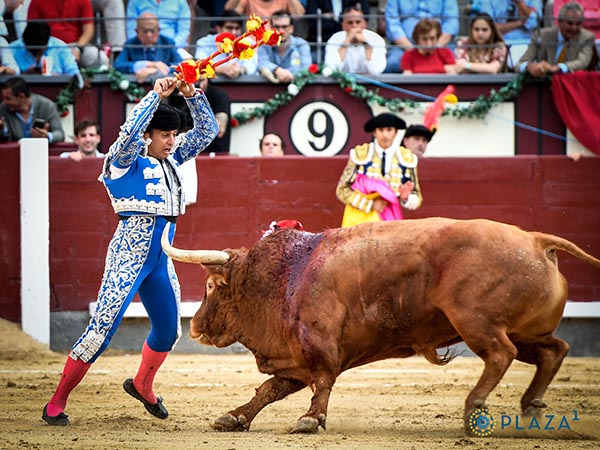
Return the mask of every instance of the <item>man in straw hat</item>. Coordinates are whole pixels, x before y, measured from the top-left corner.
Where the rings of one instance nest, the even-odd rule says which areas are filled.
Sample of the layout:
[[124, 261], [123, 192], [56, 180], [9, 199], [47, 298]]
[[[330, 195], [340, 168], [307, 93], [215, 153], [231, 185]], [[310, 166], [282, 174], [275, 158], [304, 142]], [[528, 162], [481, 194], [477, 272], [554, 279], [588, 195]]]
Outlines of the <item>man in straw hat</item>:
[[348, 227], [363, 222], [386, 220], [402, 220], [401, 207], [413, 210], [421, 205], [422, 199], [417, 176], [418, 157], [410, 150], [398, 144], [397, 140], [398, 130], [405, 129], [406, 125], [402, 119], [392, 113], [382, 113], [368, 120], [363, 127], [366, 132], [372, 133], [374, 139], [369, 143], [361, 144], [350, 150], [349, 160], [341, 176], [336, 189], [336, 197], [346, 205], [342, 227]]

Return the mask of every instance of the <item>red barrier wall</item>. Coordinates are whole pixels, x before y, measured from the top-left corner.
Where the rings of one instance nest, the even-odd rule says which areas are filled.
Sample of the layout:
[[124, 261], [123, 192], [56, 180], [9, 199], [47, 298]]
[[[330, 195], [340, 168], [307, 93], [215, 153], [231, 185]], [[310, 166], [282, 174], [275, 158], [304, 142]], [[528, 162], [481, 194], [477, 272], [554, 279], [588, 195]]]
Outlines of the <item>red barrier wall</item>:
[[[563, 156], [520, 156], [512, 158], [423, 158], [419, 165], [420, 181], [424, 196], [424, 205], [418, 211], [405, 213], [406, 218], [437, 216], [460, 218], [488, 218], [518, 225], [526, 229], [553, 233], [571, 240], [592, 254], [600, 257], [600, 158], [585, 158], [575, 162]], [[346, 157], [310, 158], [291, 156], [271, 159], [225, 157], [198, 157], [199, 199], [178, 222], [176, 245], [180, 247], [221, 249], [252, 245], [272, 220], [286, 218], [300, 219], [308, 230], [318, 231], [340, 225], [343, 209], [334, 194], [337, 181], [346, 162]], [[51, 156], [50, 163], [50, 251], [51, 309], [55, 311], [86, 310], [89, 302], [94, 301], [102, 274], [106, 248], [117, 222], [102, 184], [96, 180], [102, 163], [96, 160], [77, 163]], [[19, 159], [17, 146], [3, 146], [4, 164], [0, 165], [0, 190], [2, 227], [0, 231], [0, 317], [20, 322], [19, 187]], [[599, 270], [561, 252], [559, 267], [569, 281], [569, 299], [579, 301], [600, 300], [600, 275]], [[176, 263], [184, 300], [201, 300], [203, 293], [203, 270], [198, 266]]]

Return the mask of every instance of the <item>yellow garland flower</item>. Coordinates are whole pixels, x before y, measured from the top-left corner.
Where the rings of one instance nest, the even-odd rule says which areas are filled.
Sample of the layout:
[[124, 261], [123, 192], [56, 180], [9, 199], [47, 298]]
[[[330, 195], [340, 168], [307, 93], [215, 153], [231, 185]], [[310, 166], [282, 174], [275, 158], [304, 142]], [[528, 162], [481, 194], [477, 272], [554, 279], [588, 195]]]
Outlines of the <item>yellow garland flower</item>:
[[233, 49], [234, 44], [232, 40], [227, 38], [228, 39], [224, 39], [221, 43], [220, 49], [222, 53], [230, 53], [234, 50]]
[[238, 40], [237, 39], [234, 43], [233, 56], [237, 58], [242, 59], [241, 57], [242, 53], [246, 51], [248, 49], [253, 47], [253, 42], [249, 39], [246, 36], [245, 38]]
[[251, 14], [248, 19], [246, 23], [246, 27], [248, 31], [252, 32], [257, 30], [260, 29], [263, 23], [261, 18], [255, 14]]
[[278, 31], [273, 29], [265, 30], [265, 31], [262, 37], [262, 39], [263, 43], [270, 46], [280, 45], [281, 39], [281, 35]]
[[208, 65], [202, 70], [201, 75], [207, 78], [215, 78], [215, 71], [212, 65]]
[[239, 58], [241, 60], [249, 60], [253, 58], [254, 54], [254, 49], [252, 48], [247, 48], [240, 53]]

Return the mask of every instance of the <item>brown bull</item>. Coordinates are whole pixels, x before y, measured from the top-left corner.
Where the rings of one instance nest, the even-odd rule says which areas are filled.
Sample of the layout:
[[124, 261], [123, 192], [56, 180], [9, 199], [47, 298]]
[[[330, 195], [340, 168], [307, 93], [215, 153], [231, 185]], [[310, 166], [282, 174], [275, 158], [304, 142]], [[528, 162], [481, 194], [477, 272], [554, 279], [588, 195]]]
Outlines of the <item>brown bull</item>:
[[212, 428], [223, 431], [247, 430], [257, 414], [267, 405], [310, 385], [314, 394], [309, 409], [297, 422], [291, 432], [316, 432], [319, 425], [325, 429], [329, 395], [338, 375], [348, 369], [379, 360], [420, 354], [435, 364], [446, 364], [453, 356], [440, 356], [435, 350], [463, 341], [486, 363], [479, 381], [466, 400], [464, 415], [466, 431], [471, 413], [482, 407], [514, 359], [536, 365], [536, 374], [521, 400], [522, 414], [537, 415], [545, 405], [542, 398], [568, 351], [570, 345], [552, 335], [562, 318], [568, 286], [558, 269], [556, 250], [562, 250], [600, 268], [600, 261], [565, 239], [486, 220], [429, 219], [368, 223], [347, 229], [334, 229], [315, 234], [291, 229], [279, 230], [247, 250], [197, 251], [173, 249], [164, 238], [163, 247], [172, 259], [203, 264], [207, 272], [205, 298], [190, 324], [190, 335], [204, 344], [225, 347], [239, 341], [255, 355], [259, 371], [274, 375], [262, 384], [250, 401], [217, 419]]

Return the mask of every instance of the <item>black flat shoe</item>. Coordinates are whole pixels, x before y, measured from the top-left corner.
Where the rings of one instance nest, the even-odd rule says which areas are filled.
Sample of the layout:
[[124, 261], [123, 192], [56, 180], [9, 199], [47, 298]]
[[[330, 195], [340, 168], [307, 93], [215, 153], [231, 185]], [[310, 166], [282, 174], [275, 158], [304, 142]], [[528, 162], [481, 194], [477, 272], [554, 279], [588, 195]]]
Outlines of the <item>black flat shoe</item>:
[[152, 404], [147, 401], [139, 394], [134, 385], [132, 378], [127, 378], [123, 383], [123, 387], [126, 392], [133, 397], [138, 400], [142, 402], [146, 410], [152, 415], [160, 419], [166, 419], [168, 416], [168, 412], [162, 404], [162, 397], [157, 397], [157, 404]]
[[69, 425], [70, 422], [67, 415], [63, 412], [56, 416], [48, 416], [47, 410], [48, 404], [46, 404], [43, 410], [42, 419], [47, 423], [52, 426], [64, 426]]

